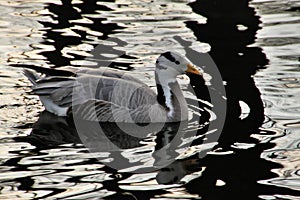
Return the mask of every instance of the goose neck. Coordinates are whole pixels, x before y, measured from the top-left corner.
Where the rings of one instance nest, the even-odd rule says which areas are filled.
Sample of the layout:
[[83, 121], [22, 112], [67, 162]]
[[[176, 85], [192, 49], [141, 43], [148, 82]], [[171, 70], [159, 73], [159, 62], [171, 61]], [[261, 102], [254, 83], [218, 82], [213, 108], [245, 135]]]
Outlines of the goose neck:
[[[187, 105], [184, 97], [177, 81], [176, 78], [162, 79], [156, 74], [157, 95], [157, 100], [160, 105], [164, 107], [167, 112], [168, 118], [173, 119], [181, 119], [183, 113], [187, 112]], [[186, 118], [185, 115], [187, 114], [184, 114], [184, 118]]]

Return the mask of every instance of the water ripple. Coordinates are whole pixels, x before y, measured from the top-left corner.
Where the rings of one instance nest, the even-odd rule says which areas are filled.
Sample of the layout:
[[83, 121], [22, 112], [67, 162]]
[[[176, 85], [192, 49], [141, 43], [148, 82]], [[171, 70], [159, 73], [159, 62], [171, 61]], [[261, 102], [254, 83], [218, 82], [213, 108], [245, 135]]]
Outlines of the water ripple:
[[[92, 0], [86, 1], [70, 1], [26, 0], [22, 1], [0, 1], [0, 48], [0, 79], [1, 83], [0, 104], [0, 153], [1, 164], [0, 183], [0, 199], [105, 199], [218, 199], [217, 197], [232, 199], [244, 197], [255, 199], [259, 196], [266, 199], [292, 198], [298, 196], [299, 186], [299, 100], [299, 16], [296, 11], [299, 1], [290, 1], [286, 3], [279, 1], [255, 0], [250, 3], [255, 9], [242, 2], [220, 1], [167, 1], [163, 0], [123, 1], [108, 2]], [[182, 53], [197, 53], [201, 59], [202, 53], [209, 52], [219, 67], [226, 84], [228, 105], [227, 122], [218, 144], [210, 141], [215, 131], [205, 132], [210, 121], [216, 120], [216, 114], [209, 111], [211, 105], [204, 100], [200, 101], [190, 94], [184, 77], [179, 80], [183, 82], [184, 92], [189, 102], [197, 101], [206, 108], [189, 105], [190, 121], [175, 145], [158, 154], [153, 153], [168, 141], [173, 139], [173, 135], [166, 132], [157, 135], [151, 134], [141, 140], [118, 135], [116, 130], [111, 138], [122, 150], [114, 153], [130, 163], [122, 169], [116, 170], [108, 166], [115, 161], [111, 151], [89, 153], [81, 143], [80, 139], [67, 120], [51, 116], [43, 120], [42, 108], [37, 97], [26, 94], [28, 83], [17, 68], [8, 67], [9, 63], [22, 63], [47, 67], [93, 67], [103, 65], [123, 70], [128, 70], [151, 86], [154, 86], [154, 77], [150, 72], [154, 67], [154, 61], [161, 52], [170, 49], [175, 49]], [[161, 166], [171, 157], [177, 158], [174, 162], [155, 171], [133, 174], [137, 170], [146, 170], [154, 165]], [[248, 115], [241, 119], [240, 100], [249, 107]], [[96, 56], [90, 52], [96, 47], [103, 50]], [[203, 117], [201, 123], [192, 120], [197, 116]], [[94, 140], [95, 143], [106, 145], [103, 141]], [[207, 153], [214, 145], [218, 146], [211, 152]], [[245, 188], [251, 188], [251, 192], [245, 192]], [[255, 83], [250, 77], [254, 75]], [[264, 57], [265, 53], [269, 61]]]

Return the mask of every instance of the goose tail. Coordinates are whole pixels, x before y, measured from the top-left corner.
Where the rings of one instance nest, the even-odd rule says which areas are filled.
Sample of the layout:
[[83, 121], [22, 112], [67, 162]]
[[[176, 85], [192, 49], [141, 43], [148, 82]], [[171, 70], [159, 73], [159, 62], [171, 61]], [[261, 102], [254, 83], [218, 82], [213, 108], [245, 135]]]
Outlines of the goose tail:
[[[38, 94], [40, 99], [46, 110], [59, 116], [66, 116], [66, 115], [68, 108], [69, 107], [63, 107], [58, 105], [49, 97], [50, 93], [45, 93], [40, 95]], [[25, 69], [23, 69], [23, 74], [27, 77], [34, 87], [39, 87], [37, 81], [41, 79], [41, 76], [35, 72], [31, 70]], [[33, 93], [36, 94], [36, 91], [33, 90]], [[46, 87], [45, 89], [47, 89]]]
[[36, 81], [42, 77], [35, 72], [31, 70], [25, 69], [23, 69], [23, 73], [33, 85], [36, 85]]

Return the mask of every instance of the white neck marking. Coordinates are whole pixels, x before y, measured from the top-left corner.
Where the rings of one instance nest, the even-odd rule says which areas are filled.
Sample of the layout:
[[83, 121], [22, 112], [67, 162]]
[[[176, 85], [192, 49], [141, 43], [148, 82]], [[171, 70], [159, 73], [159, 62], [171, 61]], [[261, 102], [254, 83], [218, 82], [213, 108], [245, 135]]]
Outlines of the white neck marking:
[[172, 102], [172, 95], [171, 90], [169, 86], [162, 86], [164, 93], [165, 99], [165, 103], [168, 109], [169, 109], [168, 113], [168, 117], [173, 117], [174, 112], [174, 108]]
[[170, 83], [174, 83], [177, 82], [176, 78], [178, 74], [178, 72], [169, 68], [163, 69], [156, 68], [156, 75], [159, 82], [163, 90], [165, 98], [165, 103], [168, 109], [169, 109], [168, 113], [168, 117], [173, 117], [174, 113], [174, 108], [172, 102], [172, 94], [170, 86]]

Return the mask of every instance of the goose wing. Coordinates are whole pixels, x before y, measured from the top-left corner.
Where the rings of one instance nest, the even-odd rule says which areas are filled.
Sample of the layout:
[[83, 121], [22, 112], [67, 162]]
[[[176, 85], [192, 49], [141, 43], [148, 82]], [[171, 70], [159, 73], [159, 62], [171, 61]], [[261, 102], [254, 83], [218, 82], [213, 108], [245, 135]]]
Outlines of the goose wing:
[[69, 110], [68, 115], [74, 118], [86, 120], [91, 121], [114, 122], [137, 123], [144, 123], [155, 122], [159, 123], [164, 122], [168, 119], [165, 110], [158, 104], [153, 104], [141, 105], [135, 108], [130, 109], [126, 107], [115, 104], [111, 102], [104, 101], [102, 100], [92, 99], [87, 101], [82, 104], [75, 105]]
[[82, 104], [88, 100], [93, 99], [101, 100], [113, 103], [131, 109], [138, 107], [139, 105], [152, 104], [156, 103], [156, 93], [143, 83], [139, 83], [134, 81], [111, 77], [96, 75], [83, 74], [77, 77], [60, 77], [54, 76], [50, 77], [46, 77], [36, 81], [35, 85], [32, 88], [33, 93], [42, 96], [47, 96], [55, 103], [59, 106], [65, 107], [69, 107], [72, 105]]

